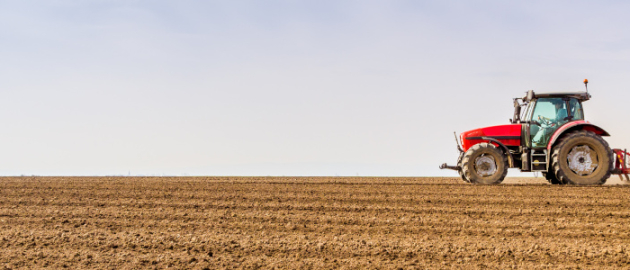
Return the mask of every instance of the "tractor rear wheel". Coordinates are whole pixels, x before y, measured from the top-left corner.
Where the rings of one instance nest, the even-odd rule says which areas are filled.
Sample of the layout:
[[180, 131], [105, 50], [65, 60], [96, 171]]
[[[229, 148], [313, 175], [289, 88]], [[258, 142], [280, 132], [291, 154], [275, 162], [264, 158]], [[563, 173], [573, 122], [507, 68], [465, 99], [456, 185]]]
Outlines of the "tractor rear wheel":
[[557, 178], [553, 172], [553, 170], [550, 170], [552, 171], [542, 173], [545, 178], [547, 179], [550, 184], [558, 185], [565, 184], [565, 183], [560, 182]]
[[603, 185], [610, 176], [613, 165], [613, 155], [608, 143], [599, 136], [592, 132], [586, 131], [577, 131], [568, 134], [561, 139], [557, 145], [553, 148], [552, 161], [552, 167], [559, 182], [568, 184], [579, 185]]
[[479, 143], [470, 148], [463, 156], [461, 170], [464, 178], [469, 180], [470, 183], [479, 184], [500, 184], [504, 179], [508, 170], [507, 158], [502, 151], [492, 144], [486, 143]]

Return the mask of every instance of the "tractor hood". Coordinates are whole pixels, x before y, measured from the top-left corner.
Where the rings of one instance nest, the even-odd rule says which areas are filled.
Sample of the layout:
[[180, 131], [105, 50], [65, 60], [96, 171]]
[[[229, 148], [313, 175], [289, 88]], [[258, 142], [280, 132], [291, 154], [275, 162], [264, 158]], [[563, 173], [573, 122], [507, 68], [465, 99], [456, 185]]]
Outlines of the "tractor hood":
[[510, 124], [508, 125], [503, 125], [487, 127], [472, 130], [461, 133], [460, 138], [462, 145], [464, 151], [466, 151], [471, 147], [476, 144], [483, 142], [488, 142], [488, 140], [483, 138], [490, 138], [495, 139], [507, 146], [521, 146], [521, 124]]

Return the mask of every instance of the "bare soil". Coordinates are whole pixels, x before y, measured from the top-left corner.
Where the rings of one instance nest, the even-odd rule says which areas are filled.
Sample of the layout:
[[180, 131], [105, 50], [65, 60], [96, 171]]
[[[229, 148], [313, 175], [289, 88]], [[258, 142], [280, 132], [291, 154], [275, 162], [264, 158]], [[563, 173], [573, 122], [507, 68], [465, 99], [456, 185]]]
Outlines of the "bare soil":
[[309, 269], [332, 268], [339, 269], [510, 268], [630, 268], [630, 189], [626, 184], [582, 187], [549, 185], [541, 178], [510, 178], [500, 185], [488, 186], [466, 184], [456, 178], [290, 177], [0, 177], [0, 269], [74, 268], [125, 269], [221, 269], [244, 268]]

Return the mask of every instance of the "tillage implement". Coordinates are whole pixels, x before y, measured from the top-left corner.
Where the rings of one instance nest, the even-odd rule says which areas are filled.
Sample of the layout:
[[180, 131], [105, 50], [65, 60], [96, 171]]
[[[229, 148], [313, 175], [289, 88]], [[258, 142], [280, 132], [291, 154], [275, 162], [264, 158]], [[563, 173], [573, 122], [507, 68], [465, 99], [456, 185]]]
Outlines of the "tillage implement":
[[[518, 168], [523, 172], [540, 172], [551, 184], [596, 185], [604, 184], [611, 174], [618, 174], [622, 180], [629, 181], [630, 168], [629, 153], [621, 149], [611, 149], [602, 136], [611, 136], [605, 130], [585, 120], [582, 103], [591, 98], [587, 87], [585, 92], [559, 93], [535, 93], [531, 89], [524, 98], [514, 98], [514, 115], [509, 124], [476, 129], [460, 133], [459, 142], [456, 135], [457, 146], [460, 153], [456, 166], [450, 166], [444, 163], [439, 168], [456, 170], [464, 181], [477, 184], [497, 184], [502, 182], [509, 168]], [[586, 87], [589, 80], [584, 80]]]

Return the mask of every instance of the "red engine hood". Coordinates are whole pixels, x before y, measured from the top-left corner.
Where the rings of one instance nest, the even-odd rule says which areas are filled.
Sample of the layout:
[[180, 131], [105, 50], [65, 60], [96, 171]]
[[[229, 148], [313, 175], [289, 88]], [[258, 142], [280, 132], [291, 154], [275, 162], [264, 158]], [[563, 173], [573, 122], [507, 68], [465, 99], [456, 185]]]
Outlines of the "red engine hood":
[[510, 124], [508, 125], [503, 125], [487, 127], [472, 130], [461, 133], [460, 138], [462, 142], [462, 146], [464, 151], [466, 151], [475, 144], [483, 142], [488, 142], [488, 140], [483, 140], [482, 137], [488, 137], [496, 139], [502, 143], [507, 146], [521, 146], [521, 124]]

